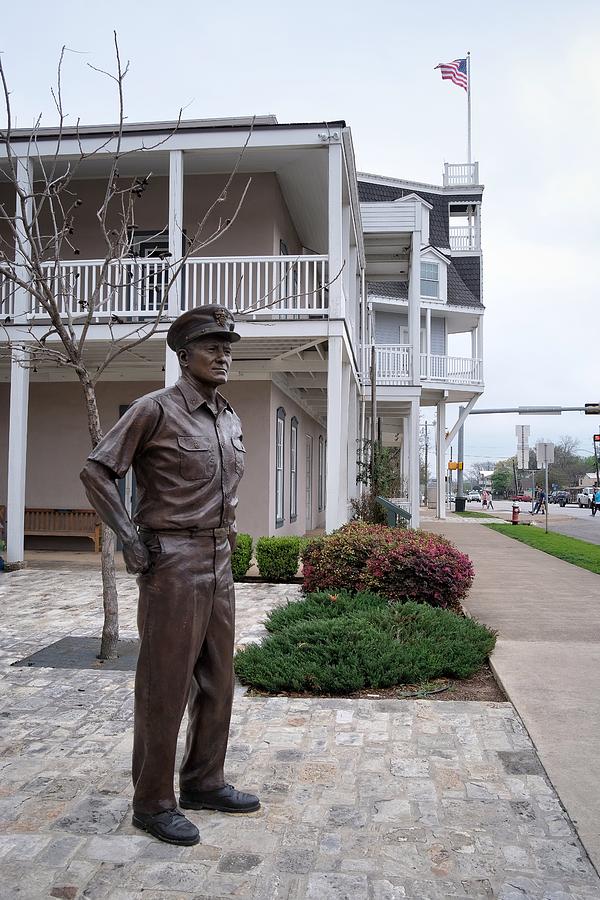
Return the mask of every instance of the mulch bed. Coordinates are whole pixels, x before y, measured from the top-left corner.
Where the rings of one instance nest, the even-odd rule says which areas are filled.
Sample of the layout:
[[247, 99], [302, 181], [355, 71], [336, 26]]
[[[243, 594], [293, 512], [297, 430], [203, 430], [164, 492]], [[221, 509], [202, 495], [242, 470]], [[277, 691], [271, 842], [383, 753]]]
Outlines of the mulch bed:
[[[463, 680], [445, 679], [434, 679], [426, 685], [404, 685], [376, 690], [370, 689], [345, 695], [350, 699], [412, 699], [425, 698], [435, 700], [447, 700], [501, 702], [509, 701], [495, 679], [487, 663], [476, 674]], [[276, 696], [299, 698], [315, 697], [315, 694], [292, 692], [278, 692]], [[247, 696], [273, 696], [275, 695], [254, 689], [250, 689]], [[332, 696], [326, 694], [318, 696]]]

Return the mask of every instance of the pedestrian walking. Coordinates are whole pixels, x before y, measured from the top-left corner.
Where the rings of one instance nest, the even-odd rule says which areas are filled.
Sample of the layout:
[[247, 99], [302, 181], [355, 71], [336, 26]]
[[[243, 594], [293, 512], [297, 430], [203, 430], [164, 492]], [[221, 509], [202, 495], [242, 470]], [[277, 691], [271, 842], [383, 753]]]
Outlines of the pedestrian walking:
[[600, 509], [600, 488], [596, 483], [591, 505], [592, 516], [595, 516], [598, 509]]

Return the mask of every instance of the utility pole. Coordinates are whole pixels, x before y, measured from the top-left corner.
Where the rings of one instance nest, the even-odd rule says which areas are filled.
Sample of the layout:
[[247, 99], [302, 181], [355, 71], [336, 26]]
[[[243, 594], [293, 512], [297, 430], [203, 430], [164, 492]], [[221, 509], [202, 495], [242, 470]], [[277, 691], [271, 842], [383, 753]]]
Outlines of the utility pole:
[[424, 491], [426, 506], [428, 501], [428, 482], [429, 478], [428, 465], [428, 423], [426, 422], [424, 423], [425, 433], [425, 447], [424, 454], [425, 476], [425, 480]]
[[[463, 498], [463, 479], [464, 457], [464, 425], [460, 427], [458, 434], [458, 458], [459, 468], [457, 472], [457, 485], [456, 498]], [[465, 408], [461, 406], [459, 409], [459, 417], [461, 416]]]

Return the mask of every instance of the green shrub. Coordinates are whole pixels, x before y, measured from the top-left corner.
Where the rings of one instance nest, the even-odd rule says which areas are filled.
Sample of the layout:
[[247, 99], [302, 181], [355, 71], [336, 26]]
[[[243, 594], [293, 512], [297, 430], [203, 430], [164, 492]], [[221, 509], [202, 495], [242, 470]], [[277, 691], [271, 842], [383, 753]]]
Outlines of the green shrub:
[[296, 576], [299, 564], [300, 544], [300, 538], [293, 536], [285, 536], [281, 537], [260, 537], [256, 545], [256, 559], [260, 575], [267, 581], [275, 582], [280, 581], [288, 581]]
[[272, 612], [267, 623], [271, 635], [260, 645], [250, 645], [235, 656], [235, 671], [242, 682], [265, 691], [298, 691], [316, 694], [344, 694], [370, 688], [377, 689], [405, 683], [414, 684], [441, 677], [466, 678], [479, 669], [495, 644], [494, 632], [472, 620], [448, 611], [417, 603], [389, 604], [384, 598], [368, 593], [352, 595], [347, 592], [314, 594]]
[[232, 554], [231, 560], [232, 572], [234, 581], [239, 581], [245, 576], [250, 566], [252, 555], [252, 539], [251, 535], [244, 533], [237, 534], [236, 548]]
[[460, 552], [446, 539], [429, 532], [394, 528], [357, 522], [352, 522], [329, 535], [313, 540], [303, 551], [303, 588], [306, 593], [325, 590], [337, 591], [351, 588], [356, 591], [369, 591], [383, 595], [390, 601], [399, 602], [410, 600], [461, 611], [460, 599], [466, 595], [473, 578], [473, 569], [469, 557]]

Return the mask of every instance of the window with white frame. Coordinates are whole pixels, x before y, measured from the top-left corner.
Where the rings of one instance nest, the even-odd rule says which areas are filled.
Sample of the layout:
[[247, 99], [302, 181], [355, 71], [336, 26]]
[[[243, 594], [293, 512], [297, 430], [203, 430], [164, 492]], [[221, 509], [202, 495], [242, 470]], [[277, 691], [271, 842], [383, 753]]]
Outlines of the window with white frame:
[[325, 481], [325, 442], [323, 436], [319, 436], [318, 453], [318, 508], [321, 512], [325, 507], [325, 498], [326, 494]]
[[421, 296], [434, 299], [439, 299], [439, 263], [427, 262], [422, 261], [420, 265], [421, 273]]
[[280, 527], [284, 522], [284, 478], [285, 424], [286, 413], [283, 407], [279, 407], [277, 411], [276, 426], [276, 462], [275, 495], [276, 527]]
[[290, 457], [290, 522], [296, 521], [297, 516], [297, 499], [298, 477], [298, 421], [296, 417], [292, 417], [291, 422]]
[[[408, 326], [399, 326], [399, 335], [400, 337], [399, 341], [400, 345], [407, 346], [409, 345], [409, 330]], [[421, 325], [420, 332], [420, 353], [426, 353], [426, 328]]]

